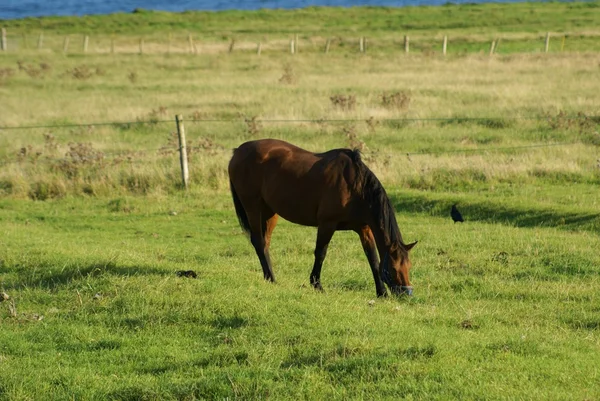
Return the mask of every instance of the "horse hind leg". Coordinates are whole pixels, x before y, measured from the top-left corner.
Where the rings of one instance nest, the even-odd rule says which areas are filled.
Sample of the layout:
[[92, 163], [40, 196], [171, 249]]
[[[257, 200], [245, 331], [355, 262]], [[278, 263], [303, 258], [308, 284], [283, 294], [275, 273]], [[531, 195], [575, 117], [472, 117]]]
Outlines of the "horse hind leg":
[[275, 282], [269, 251], [271, 235], [276, 225], [278, 216], [267, 208], [263, 207], [261, 212], [253, 214], [253, 217], [249, 219], [251, 231], [250, 239], [258, 257], [263, 271], [264, 279], [268, 281]]
[[335, 225], [319, 225], [317, 235], [316, 247], [314, 253], [315, 259], [312, 271], [310, 275], [310, 282], [313, 287], [318, 290], [323, 291], [323, 289], [320, 280], [322, 265], [326, 255], [328, 246], [335, 231]]

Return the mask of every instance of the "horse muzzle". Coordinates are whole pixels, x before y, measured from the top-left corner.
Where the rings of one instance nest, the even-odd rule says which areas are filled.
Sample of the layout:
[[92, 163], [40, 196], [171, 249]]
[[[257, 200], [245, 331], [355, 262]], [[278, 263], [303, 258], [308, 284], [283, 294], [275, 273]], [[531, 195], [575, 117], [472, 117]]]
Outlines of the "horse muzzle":
[[399, 286], [395, 285], [390, 287], [391, 292], [396, 295], [401, 296], [405, 295], [408, 296], [412, 296], [413, 294], [413, 287], [411, 286]]
[[400, 293], [404, 295], [411, 296], [413, 295], [413, 287], [411, 286], [401, 286], [400, 289]]

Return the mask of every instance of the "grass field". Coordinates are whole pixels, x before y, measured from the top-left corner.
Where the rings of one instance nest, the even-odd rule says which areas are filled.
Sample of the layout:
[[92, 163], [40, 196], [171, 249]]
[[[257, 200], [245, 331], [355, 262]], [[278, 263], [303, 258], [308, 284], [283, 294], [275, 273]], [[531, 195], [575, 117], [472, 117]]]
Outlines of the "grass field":
[[35, 51], [44, 53], [50, 51], [82, 54], [87, 35], [87, 53], [139, 53], [141, 39], [145, 40], [142, 49], [145, 53], [165, 53], [180, 54], [190, 52], [202, 54], [227, 53], [233, 40], [234, 52], [255, 53], [259, 42], [263, 53], [289, 53], [291, 39], [297, 39], [299, 53], [323, 53], [328, 39], [330, 53], [359, 53], [359, 37], [365, 37], [367, 52], [371, 54], [400, 53], [404, 51], [404, 36], [409, 35], [411, 53], [441, 54], [443, 37], [448, 36], [447, 54], [489, 53], [491, 40], [497, 40], [496, 53], [544, 52], [546, 32], [551, 34], [549, 52], [600, 51], [599, 37], [600, 1], [580, 2], [557, 2], [502, 4], [467, 4], [436, 7], [427, 6], [395, 8], [387, 7], [350, 7], [346, 8], [312, 7], [295, 10], [273, 10], [171, 13], [137, 9], [133, 12], [75, 17], [53, 17], [0, 20], [0, 25], [7, 29], [8, 50], [12, 52]]
[[[0, 400], [327, 399], [527, 399], [592, 400], [600, 398], [600, 298], [600, 257], [598, 253], [600, 209], [600, 53], [593, 35], [587, 37], [593, 47], [546, 54], [516, 47], [490, 57], [487, 52], [440, 53], [377, 51], [285, 54], [277, 51], [192, 54], [64, 54], [59, 50], [18, 49], [0, 55]], [[314, 293], [308, 282], [317, 230], [281, 221], [273, 235], [272, 256], [277, 284], [264, 283], [258, 259], [236, 222], [225, 169], [233, 148], [248, 139], [278, 137], [315, 151], [356, 146], [387, 189], [406, 241], [420, 240], [412, 253], [413, 298], [376, 299], [373, 280], [356, 234], [339, 232], [334, 237], [323, 268], [324, 293]], [[131, 44], [140, 27], [155, 23], [155, 38], [170, 31], [184, 39], [190, 26], [215, 34], [207, 42], [227, 46], [233, 32], [254, 39], [262, 35], [281, 38], [319, 28], [331, 36], [363, 31], [369, 37], [392, 41], [397, 21], [386, 29], [385, 13], [411, 15], [424, 37], [444, 34], [450, 22], [443, 15], [459, 15], [456, 30], [475, 42], [509, 33], [519, 38], [543, 36], [549, 23], [565, 31], [597, 32], [596, 2], [377, 9], [318, 9], [211, 14], [138, 12], [130, 15], [2, 21], [9, 31], [34, 36], [41, 25], [48, 36], [80, 33], [82, 28]], [[183, 114], [188, 138], [191, 184], [187, 192], [181, 189], [174, 114]], [[462, 14], [467, 12], [513, 18], [513, 24], [486, 24]], [[457, 202], [467, 222], [454, 225], [448, 211]], [[178, 270], [195, 270], [197, 279], [176, 276]], [[309, 16], [316, 13], [330, 22], [321, 27]], [[194, 24], [210, 15], [210, 23]]]

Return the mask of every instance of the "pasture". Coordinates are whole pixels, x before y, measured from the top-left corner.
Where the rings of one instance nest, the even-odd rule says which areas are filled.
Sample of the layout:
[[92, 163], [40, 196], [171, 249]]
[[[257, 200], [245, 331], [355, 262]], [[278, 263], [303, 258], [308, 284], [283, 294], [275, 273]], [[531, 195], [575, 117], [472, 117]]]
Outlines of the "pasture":
[[[597, 399], [600, 358], [600, 257], [597, 252], [600, 227], [600, 100], [600, 54], [597, 50], [556, 52], [440, 54], [432, 53], [286, 53], [134, 54], [74, 54], [30, 49], [0, 54], [0, 290], [8, 299], [0, 298], [0, 400], [112, 399], [116, 400], [201, 399]], [[355, 146], [386, 188], [406, 242], [420, 241], [411, 254], [414, 297], [376, 299], [371, 273], [356, 233], [335, 233], [321, 275], [325, 293], [315, 292], [308, 282], [317, 230], [280, 221], [273, 235], [271, 253], [277, 285], [265, 282], [255, 253], [239, 227], [231, 200], [226, 168], [232, 149], [250, 138], [280, 138], [314, 151]], [[188, 139], [191, 185], [187, 192], [180, 187], [174, 114], [184, 114]], [[598, 21], [576, 17], [581, 31], [594, 32]], [[452, 223], [449, 208], [457, 202], [466, 223]], [[479, 26], [464, 31], [494, 37], [498, 31]], [[179, 270], [195, 270], [197, 279], [177, 276]], [[523, 25], [534, 36], [546, 30]], [[243, 17], [232, 25], [243, 31]]]

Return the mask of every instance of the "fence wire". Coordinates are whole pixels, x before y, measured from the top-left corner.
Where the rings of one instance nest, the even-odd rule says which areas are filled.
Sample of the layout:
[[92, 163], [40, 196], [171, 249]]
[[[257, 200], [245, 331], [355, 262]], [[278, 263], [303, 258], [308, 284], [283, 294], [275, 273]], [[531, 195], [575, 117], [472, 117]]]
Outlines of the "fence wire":
[[[587, 116], [580, 113], [576, 115], [560, 114], [556, 116], [522, 116], [500, 117], [455, 117], [407, 118], [391, 118], [377, 119], [371, 118], [325, 119], [255, 119], [249, 120], [239, 119], [191, 119], [185, 121], [191, 124], [226, 123], [246, 123], [285, 124], [303, 123], [326, 124], [363, 122], [368, 123], [373, 121], [395, 123], [428, 122], [443, 122], [460, 124], [473, 122], [477, 123], [495, 121], [499, 122], [506, 121], [540, 121], [545, 120], [551, 122], [559, 119], [568, 120], [590, 120], [600, 125], [600, 116]], [[437, 156], [453, 154], [470, 154], [513, 151], [542, 148], [568, 146], [582, 144], [582, 141], [568, 141], [566, 142], [541, 143], [535, 144], [503, 147], [467, 148], [433, 151], [424, 151], [404, 152], [400, 153], [409, 158], [416, 156]], [[0, 126], [0, 132], [5, 131], [70, 128], [86, 128], [101, 126], [126, 127], [136, 125], [176, 124], [175, 119], [168, 120], [101, 122], [62, 124], [11, 126]], [[164, 146], [157, 149], [145, 149], [143, 153], [158, 153], [167, 151], [179, 153], [179, 147]], [[66, 160], [65, 158], [40, 158], [32, 162], [41, 164], [56, 163]], [[123, 157], [127, 157], [128, 153], [114, 153], [103, 153], [103, 157], [108, 161]], [[0, 160], [0, 166], [24, 163], [24, 160], [6, 160]], [[137, 164], [132, 160], [123, 160], [124, 163]]]
[[[573, 120], [583, 120], [588, 119], [600, 122], [600, 116], [591, 116], [580, 114], [575, 115], [539, 116], [484, 117], [460, 117], [456, 116], [452, 117], [409, 118], [388, 118], [376, 119], [371, 116], [360, 118], [336, 119], [326, 119], [322, 118], [312, 119], [253, 119], [252, 122], [259, 123], [271, 123], [275, 124], [280, 123], [285, 124], [292, 123], [313, 123], [317, 124], [334, 123], [348, 123], [374, 121], [386, 123], [391, 122], [399, 123], [404, 122], [450, 122], [461, 123], [495, 121], [534, 121], [551, 120], [559, 118]], [[168, 120], [132, 121], [110, 122], [97, 122], [65, 124], [37, 125], [9, 126], [0, 126], [0, 131], [5, 130], [49, 129], [70, 128], [76, 128], [100, 126], [119, 126], [155, 124], [176, 123], [173, 118]], [[241, 119], [191, 119], [185, 121], [191, 123], [243, 123], [247, 121]]]

